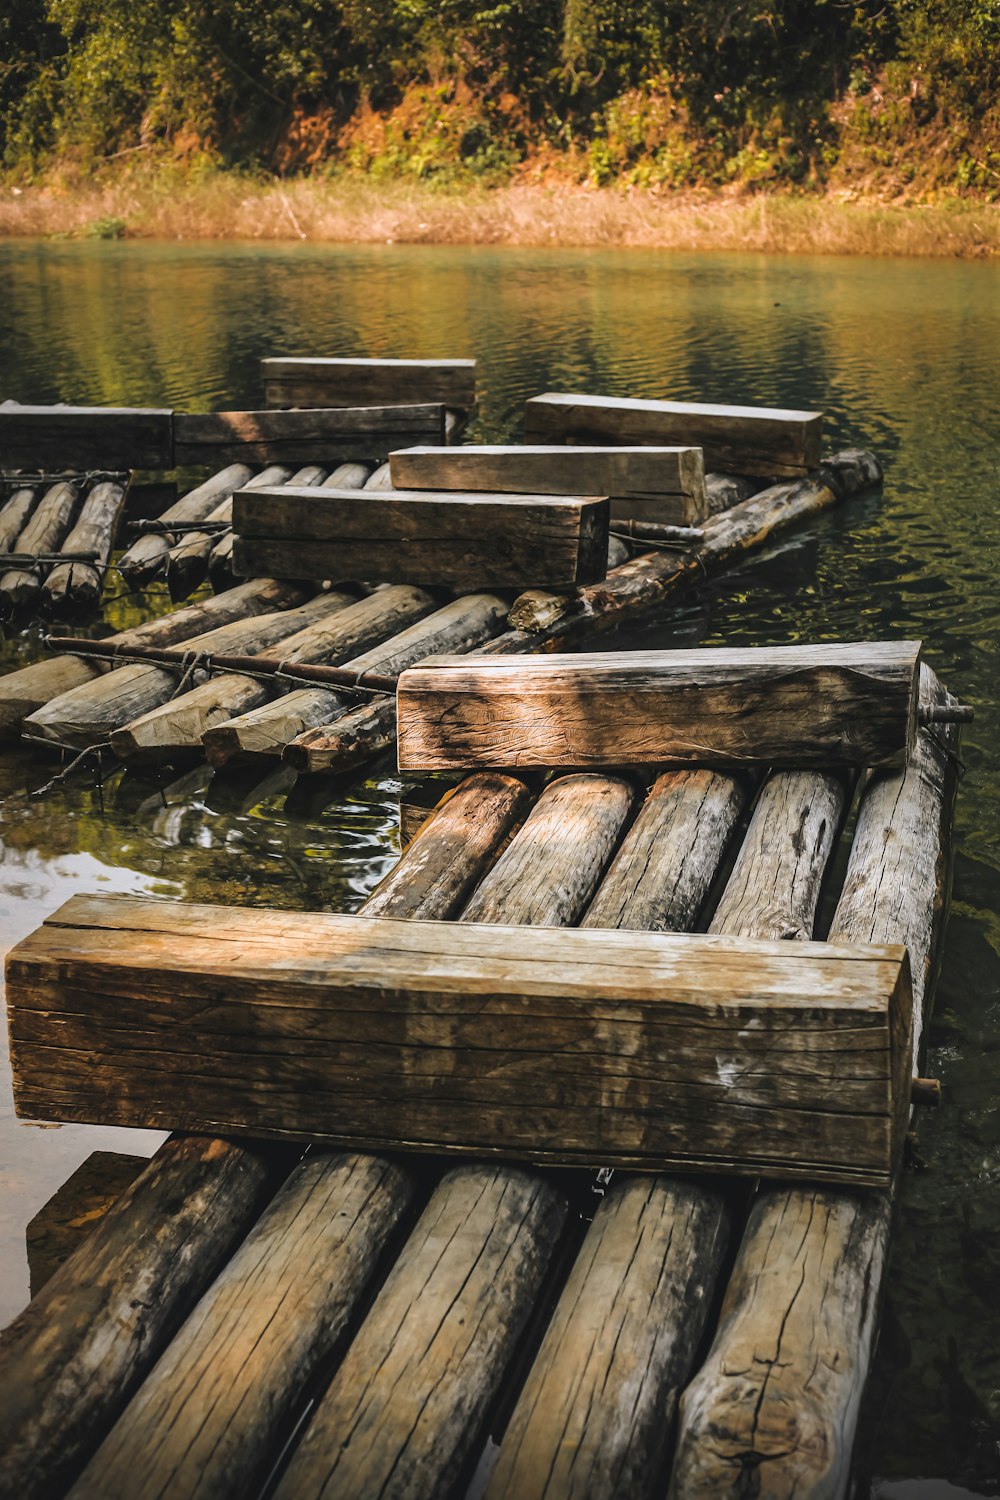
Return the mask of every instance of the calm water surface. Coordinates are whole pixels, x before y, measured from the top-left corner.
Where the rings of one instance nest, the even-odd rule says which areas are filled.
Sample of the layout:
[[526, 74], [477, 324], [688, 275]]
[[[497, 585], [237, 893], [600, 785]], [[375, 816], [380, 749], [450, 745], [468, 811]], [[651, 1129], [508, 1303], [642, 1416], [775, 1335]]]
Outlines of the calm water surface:
[[[1000, 383], [1000, 282], [994, 265], [597, 252], [25, 243], [0, 246], [0, 398], [206, 408], [261, 402], [257, 361], [265, 353], [475, 357], [480, 361], [481, 441], [517, 437], [523, 399], [546, 388], [822, 408], [833, 444], [862, 442], [878, 450], [888, 473], [883, 496], [851, 504], [790, 536], [643, 631], [647, 643], [774, 644], [837, 638], [923, 637], [929, 660], [978, 712], [964, 739], [952, 908], [926, 1070], [944, 1081], [944, 1107], [919, 1123], [924, 1170], [908, 1172], [890, 1268], [890, 1297], [864, 1429], [857, 1493], [896, 1498], [1000, 1493], [1000, 900], [1000, 581], [997, 389]], [[388, 767], [366, 780], [306, 792], [282, 779], [213, 779], [202, 766], [157, 782], [124, 775], [29, 802], [22, 793], [49, 773], [21, 750], [0, 754], [0, 930], [8, 946], [76, 890], [103, 889], [296, 908], [354, 909], [397, 856], [400, 784]], [[0, 1246], [0, 1323], [12, 1317], [29, 1294], [24, 1225], [92, 1150], [149, 1151], [160, 1137], [79, 1127], [43, 1130], [14, 1124], [6, 1081], [0, 1123], [0, 1172], [6, 1213]], [[39, 642], [28, 634], [6, 642], [2, 666], [32, 659]], [[133, 607], [118, 600], [114, 617], [124, 623]]]

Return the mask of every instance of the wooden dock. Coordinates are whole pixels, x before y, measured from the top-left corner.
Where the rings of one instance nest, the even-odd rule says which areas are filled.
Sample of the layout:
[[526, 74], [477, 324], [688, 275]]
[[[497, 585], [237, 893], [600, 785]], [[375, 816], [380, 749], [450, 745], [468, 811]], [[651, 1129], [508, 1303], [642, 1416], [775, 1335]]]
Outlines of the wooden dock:
[[[843, 1496], [875, 1333], [896, 1186], [870, 1191], [649, 1172], [607, 1175], [478, 1161], [450, 1166], [434, 1158], [282, 1146], [176, 1136], [0, 1340], [0, 1490], [25, 1497], [188, 1496], [437, 1496], [462, 1494], [470, 1481], [491, 1500], [580, 1496]], [[928, 668], [920, 668], [920, 722], [906, 764], [855, 778], [844, 768], [787, 769], [764, 775], [703, 766], [662, 772], [651, 781], [627, 769], [544, 774], [477, 770], [448, 794], [362, 909], [363, 917], [554, 927], [705, 933], [737, 939], [812, 940], [824, 889], [827, 942], [905, 945], [912, 970], [914, 1060], [945, 912], [958, 726], [937, 720], [954, 705]]]

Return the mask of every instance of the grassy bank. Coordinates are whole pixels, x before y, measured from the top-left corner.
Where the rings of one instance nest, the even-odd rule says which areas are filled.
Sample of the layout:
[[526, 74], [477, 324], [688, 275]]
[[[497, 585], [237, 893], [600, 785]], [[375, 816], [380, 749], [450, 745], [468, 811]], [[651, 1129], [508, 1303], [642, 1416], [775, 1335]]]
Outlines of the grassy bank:
[[527, 246], [642, 247], [700, 251], [745, 250], [785, 253], [984, 257], [1000, 254], [1000, 205], [956, 200], [928, 204], [894, 205], [868, 199], [774, 195], [739, 196], [534, 185], [449, 190], [408, 182], [372, 182], [350, 177], [317, 177], [261, 181], [219, 171], [190, 180], [128, 175], [103, 183], [0, 187], [0, 236], [277, 240], [365, 243], [505, 244]]

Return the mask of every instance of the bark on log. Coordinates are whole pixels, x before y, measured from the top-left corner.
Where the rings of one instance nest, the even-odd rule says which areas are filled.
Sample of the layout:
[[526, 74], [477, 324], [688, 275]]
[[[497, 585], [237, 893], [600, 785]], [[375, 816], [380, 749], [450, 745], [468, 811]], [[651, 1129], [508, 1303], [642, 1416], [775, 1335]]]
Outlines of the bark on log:
[[[872, 1353], [892, 1220], [893, 1194], [766, 1188], [757, 1199], [737, 1260], [708, 1360], [683, 1397], [681, 1430], [671, 1492], [677, 1498], [696, 1495], [743, 1496], [751, 1483], [762, 1499], [806, 1495], [822, 1500], [838, 1500], [847, 1493], [858, 1415]], [[956, 781], [954, 758], [958, 727], [920, 731], [911, 765], [902, 772], [878, 774], [865, 789], [843, 889], [829, 934], [829, 942], [888, 940], [906, 944], [910, 953], [914, 1008], [914, 1060], [946, 907], [951, 807]], [[950, 698], [927, 667], [923, 668], [923, 701], [940, 704]]]
[[43, 1500], [60, 1493], [93, 1450], [256, 1216], [269, 1185], [272, 1166], [263, 1149], [194, 1137], [168, 1140], [122, 1198], [0, 1338], [0, 1492], [24, 1500]]
[[18, 538], [28, 521], [40, 491], [37, 485], [27, 484], [12, 491], [0, 510], [0, 552], [12, 551]]
[[[221, 499], [204, 519], [214, 524], [205, 531], [192, 531], [183, 533], [170, 548], [165, 559], [166, 579], [171, 598], [175, 603], [187, 598], [203, 581], [207, 574], [211, 553], [221, 540], [217, 527], [221, 523], [231, 525], [234, 493], [265, 486], [282, 486], [293, 479], [293, 470], [286, 466], [272, 465]], [[304, 485], [315, 484], [316, 480], [310, 477], [299, 481]], [[311, 474], [326, 474], [312, 465], [308, 471]]]
[[125, 486], [112, 480], [97, 483], [85, 498], [79, 517], [63, 544], [63, 552], [97, 551], [100, 560], [97, 564], [74, 562], [55, 565], [42, 587], [41, 607], [54, 615], [64, 617], [79, 612], [93, 612], [99, 607], [104, 584], [104, 569], [110, 557], [125, 496]]
[[[56, 552], [63, 543], [69, 531], [79, 494], [79, 487], [74, 483], [60, 481], [46, 490], [17, 540], [13, 550], [19, 554], [33, 555]], [[47, 568], [43, 565], [36, 568], [7, 569], [0, 577], [0, 610], [9, 617], [22, 613], [34, 604]]]
[[[184, 640], [217, 625], [299, 605], [309, 597], [311, 591], [295, 584], [264, 579], [250, 581], [216, 597], [154, 619], [107, 638], [124, 647], [131, 645], [167, 646]], [[38, 661], [0, 678], [0, 737], [11, 737], [20, 733], [24, 720], [33, 712], [70, 690], [99, 676], [105, 668], [103, 664], [68, 655]]]
[[822, 415], [812, 412], [557, 393], [548, 393], [528, 400], [525, 412], [526, 439], [529, 443], [561, 441], [657, 444], [686, 443], [703, 447], [706, 468], [750, 475], [796, 477], [816, 468], [820, 460]]
[[523, 661], [485, 656], [433, 656], [404, 672], [398, 684], [399, 768], [408, 771], [457, 770], [489, 765], [577, 766], [668, 764], [769, 766], [904, 765], [916, 729], [919, 642], [842, 643], [814, 646], [545, 655]]
[[[123, 666], [97, 679], [78, 686], [26, 717], [23, 730], [31, 736], [82, 749], [107, 739], [112, 731], [173, 698], [182, 679], [176, 669], [135, 664]], [[328, 613], [327, 596], [320, 594], [299, 607], [249, 619], [242, 618], [189, 638], [185, 642], [193, 652], [259, 652]], [[194, 682], [202, 680], [204, 674], [192, 673]]]
[[[206, 519], [220, 503], [253, 477], [253, 470], [244, 463], [231, 464], [169, 506], [160, 518], [161, 522], [195, 523]], [[167, 532], [143, 535], [123, 553], [118, 563], [119, 573], [128, 587], [138, 590], [158, 575], [165, 565], [167, 555], [177, 536]]]
[[238, 1250], [196, 1306], [70, 1492], [73, 1500], [107, 1500], [108, 1496], [155, 1495], [161, 1500], [217, 1500], [248, 1495], [265, 1479], [296, 1412], [317, 1375], [343, 1342], [393, 1233], [414, 1197], [413, 1181], [402, 1167], [378, 1158], [313, 1152], [296, 1168]]
[[716, 515], [751, 497], [765, 487], [766, 481], [762, 479], [715, 472], [706, 474], [705, 481], [708, 514]]
[[[279, 755], [299, 736], [315, 726], [327, 726], [340, 710], [344, 716], [330, 732], [337, 745], [328, 746], [325, 738], [302, 756], [290, 755], [287, 762], [297, 770], [345, 769], [374, 754], [374, 748], [390, 744], [395, 733], [395, 699], [378, 695], [356, 709], [349, 698], [328, 689], [299, 689], [210, 731], [205, 738], [205, 751], [213, 765], [220, 766], [235, 758], [256, 755]], [[394, 677], [406, 666], [449, 642], [448, 649], [466, 650], [492, 637], [502, 626], [507, 607], [506, 601], [493, 594], [465, 595], [343, 664], [358, 672], [372, 671]], [[388, 590], [382, 589], [372, 596], [374, 600], [384, 599]]]

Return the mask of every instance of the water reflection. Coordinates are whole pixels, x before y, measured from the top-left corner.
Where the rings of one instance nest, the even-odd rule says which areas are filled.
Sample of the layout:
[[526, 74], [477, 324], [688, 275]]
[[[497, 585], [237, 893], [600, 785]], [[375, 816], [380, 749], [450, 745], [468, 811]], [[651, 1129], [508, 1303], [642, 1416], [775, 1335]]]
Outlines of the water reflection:
[[[823, 408], [833, 443], [864, 441], [878, 450], [888, 469], [885, 496], [826, 515], [630, 637], [652, 643], [763, 644], [850, 637], [919, 636], [951, 687], [978, 707], [964, 740], [953, 911], [926, 1068], [944, 1081], [944, 1107], [920, 1126], [926, 1172], [908, 1174], [889, 1275], [891, 1304], [865, 1424], [860, 1491], [895, 1497], [929, 1493], [947, 1477], [957, 1492], [997, 1493], [1000, 1369], [995, 1320], [1000, 1270], [1000, 716], [997, 705], [1000, 603], [996, 582], [1000, 520], [996, 407], [1000, 314], [995, 265], [628, 253], [93, 243], [0, 245], [0, 326], [7, 393], [23, 399], [209, 407], [255, 403], [262, 397], [257, 362], [262, 354], [476, 355], [480, 362], [480, 438], [500, 441], [518, 433], [524, 397], [557, 387]], [[50, 773], [19, 752], [0, 756], [0, 897], [5, 940], [22, 935], [74, 889], [119, 889], [293, 908], [354, 909], [397, 854], [399, 782], [386, 768], [352, 784], [289, 785], [279, 772], [213, 778], [203, 766], [165, 768], [156, 776], [116, 773], [101, 789], [78, 783], [38, 803], [16, 795]], [[0, 1122], [0, 1169], [19, 1213], [1, 1248], [6, 1317], [26, 1292], [22, 1224], [107, 1132], [26, 1130], [8, 1122]], [[31, 633], [3, 645], [6, 663], [32, 659], [40, 644]], [[139, 617], [127, 599], [112, 606], [118, 628]]]

